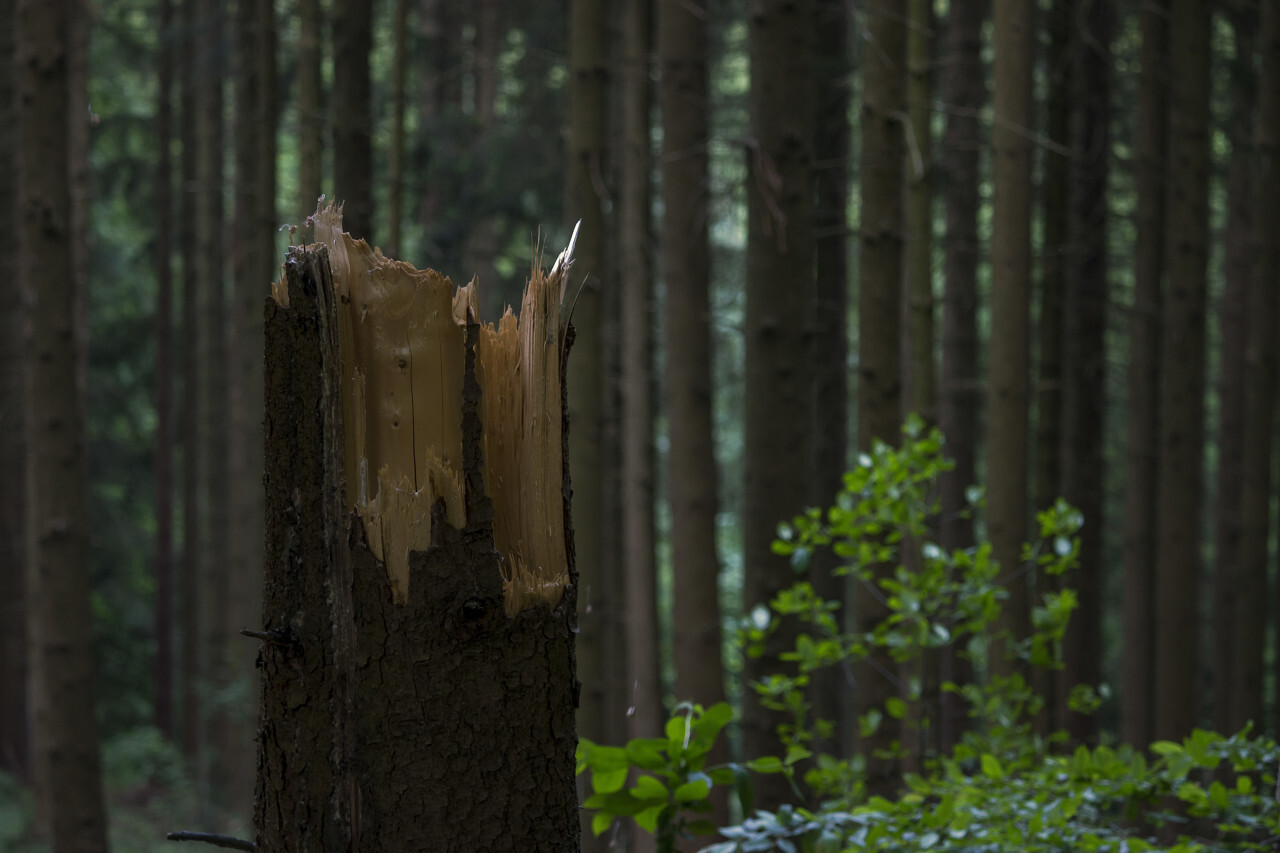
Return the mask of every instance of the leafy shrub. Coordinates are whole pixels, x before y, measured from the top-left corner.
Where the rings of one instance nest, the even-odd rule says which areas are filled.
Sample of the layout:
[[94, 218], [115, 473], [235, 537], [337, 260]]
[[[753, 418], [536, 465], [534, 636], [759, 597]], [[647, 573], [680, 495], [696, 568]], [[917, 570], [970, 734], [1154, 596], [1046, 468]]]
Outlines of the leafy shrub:
[[[876, 584], [889, 605], [888, 618], [867, 630], [845, 632], [839, 621], [840, 602], [824, 600], [802, 579], [746, 618], [738, 640], [748, 655], [758, 655], [784, 619], [799, 622], [794, 649], [780, 657], [794, 669], [751, 684], [761, 704], [786, 714], [778, 732], [787, 754], [707, 767], [705, 758], [733, 715], [728, 707], [681, 705], [667, 725], [665, 738], [637, 739], [620, 748], [581, 742], [578, 772], [592, 771], [593, 829], [597, 835], [625, 816], [658, 837], [660, 851], [672, 851], [679, 839], [713, 835], [708, 797], [713, 786], [732, 786], [747, 817], [741, 824], [718, 830], [724, 840], [704, 848], [707, 853], [742, 851], [1129, 851], [1270, 850], [1280, 841], [1280, 808], [1275, 799], [1277, 748], [1271, 739], [1195, 731], [1181, 743], [1153, 743], [1154, 760], [1126, 746], [1080, 746], [1068, 754], [1057, 751], [1065, 736], [1040, 737], [1031, 722], [1043, 705], [1022, 674], [943, 686], [966, 699], [973, 723], [951, 755], [925, 755], [921, 773], [907, 774], [897, 800], [866, 796], [862, 758], [813, 754], [813, 745], [833, 730], [832, 721], [814, 719], [808, 690], [812, 672], [883, 652], [906, 664], [933, 650], [952, 645], [983, 673], [991, 649], [1002, 649], [1028, 667], [1059, 668], [1061, 639], [1077, 597], [1069, 587], [1043, 592], [1033, 612], [1031, 637], [1012, 637], [995, 632], [1008, 577], [1029, 571], [1035, 579], [1064, 574], [1077, 564], [1081, 515], [1062, 501], [1038, 516], [1040, 538], [1023, 549], [1023, 562], [1002, 577], [988, 543], [948, 552], [930, 538], [938, 514], [937, 477], [952, 466], [942, 455], [942, 437], [909, 419], [901, 449], [878, 443], [848, 475], [833, 507], [811, 510], [781, 527], [773, 549], [803, 573], [817, 549], [830, 548], [860, 584]], [[888, 718], [930, 724], [919, 683], [866, 714], [857, 722], [865, 734]], [[785, 772], [805, 806], [784, 805], [772, 811], [753, 809], [751, 772]], [[1106, 690], [1083, 684], [1071, 693], [1073, 710], [1095, 711]], [[970, 504], [980, 503], [981, 492], [970, 489]]]

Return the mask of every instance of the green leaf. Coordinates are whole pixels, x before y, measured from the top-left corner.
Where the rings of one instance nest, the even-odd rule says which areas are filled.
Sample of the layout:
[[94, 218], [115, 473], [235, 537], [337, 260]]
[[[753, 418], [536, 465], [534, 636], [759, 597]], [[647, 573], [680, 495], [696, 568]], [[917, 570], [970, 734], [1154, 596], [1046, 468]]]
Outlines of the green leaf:
[[710, 790], [709, 782], [705, 779], [698, 779], [685, 783], [676, 788], [672, 795], [676, 802], [686, 803], [706, 799]]
[[984, 753], [981, 757], [981, 765], [984, 775], [996, 779], [1004, 779], [1004, 771], [998, 759], [993, 755], [989, 753]]
[[640, 799], [657, 799], [666, 802], [669, 792], [668, 788], [654, 776], [642, 775], [637, 780], [636, 784], [630, 789], [633, 796]]
[[666, 767], [668, 763], [661, 751], [667, 747], [668, 741], [660, 739], [637, 739], [629, 742], [625, 748], [625, 753], [629, 763], [633, 766], [649, 770], [654, 770]]
[[614, 819], [613, 815], [606, 812], [597, 812], [592, 819], [592, 831], [594, 836], [598, 836], [607, 831]]
[[1181, 745], [1172, 741], [1165, 740], [1152, 743], [1148, 749], [1158, 755], [1165, 756], [1181, 753], [1183, 750]]
[[653, 806], [637, 813], [634, 818], [635, 822], [643, 829], [651, 834], [656, 832], [657, 826], [662, 813], [669, 808], [666, 804]]
[[746, 766], [750, 769], [758, 773], [775, 773], [780, 772], [784, 769], [782, 761], [778, 758], [773, 756], [766, 756], [747, 762]]
[[885, 709], [888, 715], [894, 719], [902, 719], [905, 715], [907, 711], [907, 706], [905, 701], [897, 697], [890, 697], [885, 704]]
[[598, 793], [611, 793], [621, 790], [626, 781], [629, 768], [622, 767], [617, 769], [607, 770], [595, 769], [592, 776], [592, 786], [594, 791]]

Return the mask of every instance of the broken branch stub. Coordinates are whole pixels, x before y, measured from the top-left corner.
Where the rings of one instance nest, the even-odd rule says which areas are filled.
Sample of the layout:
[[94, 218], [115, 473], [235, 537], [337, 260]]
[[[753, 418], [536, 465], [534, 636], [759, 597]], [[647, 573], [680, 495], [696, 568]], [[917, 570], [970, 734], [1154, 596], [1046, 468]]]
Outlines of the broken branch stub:
[[[337, 302], [347, 501], [362, 519], [370, 550], [387, 567], [398, 603], [408, 598], [409, 553], [430, 547], [433, 506], [443, 502], [447, 523], [461, 530], [467, 523], [462, 407], [468, 324], [476, 324], [477, 281], [460, 288], [438, 273], [391, 260], [341, 230], [341, 209], [331, 204], [313, 216], [315, 241], [328, 247]], [[509, 616], [534, 603], [558, 604], [569, 581], [565, 530], [562, 377], [567, 322], [563, 302], [573, 243], [545, 275], [536, 259], [517, 316], [509, 307], [498, 323], [480, 326], [475, 347], [475, 374], [481, 389], [479, 412], [482, 440], [481, 474], [485, 493], [493, 505], [493, 542], [502, 559], [504, 601]], [[273, 293], [284, 306], [288, 299], [282, 280]]]

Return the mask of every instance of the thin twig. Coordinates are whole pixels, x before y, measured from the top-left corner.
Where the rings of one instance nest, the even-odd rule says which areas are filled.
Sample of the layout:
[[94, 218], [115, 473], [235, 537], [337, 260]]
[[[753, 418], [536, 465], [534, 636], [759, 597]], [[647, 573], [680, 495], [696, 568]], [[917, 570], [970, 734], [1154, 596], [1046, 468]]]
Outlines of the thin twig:
[[167, 833], [167, 839], [174, 841], [194, 841], [201, 842], [224, 848], [248, 851], [256, 851], [256, 846], [253, 842], [229, 836], [209, 833], [183, 831]]
[[278, 644], [283, 644], [287, 642], [288, 638], [286, 634], [280, 631], [261, 631], [248, 628], [242, 628], [240, 632], [241, 635], [259, 640], [264, 642]]

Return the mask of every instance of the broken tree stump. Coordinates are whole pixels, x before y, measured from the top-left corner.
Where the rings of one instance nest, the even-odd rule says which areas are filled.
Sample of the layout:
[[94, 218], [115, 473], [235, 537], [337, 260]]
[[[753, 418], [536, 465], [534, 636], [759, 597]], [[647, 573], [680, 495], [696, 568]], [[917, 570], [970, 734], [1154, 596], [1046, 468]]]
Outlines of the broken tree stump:
[[577, 851], [578, 807], [575, 786], [575, 588], [562, 376], [572, 333], [563, 317], [563, 291], [572, 244], [545, 277], [536, 263], [517, 319], [509, 310], [495, 327], [476, 321], [475, 284], [456, 289], [446, 278], [386, 259], [341, 231], [340, 213], [331, 207], [314, 218], [316, 244], [292, 248], [266, 311], [266, 575], [261, 650], [262, 688], [255, 826], [258, 851]]

